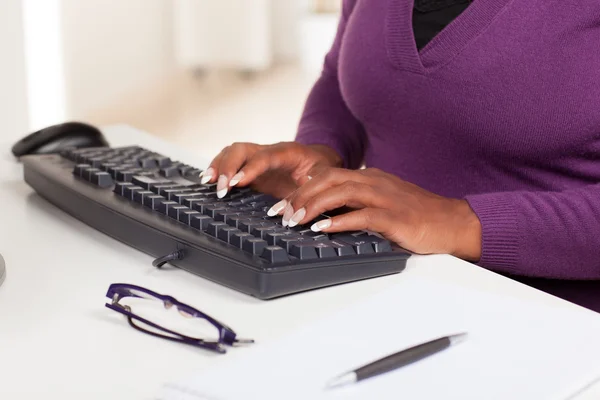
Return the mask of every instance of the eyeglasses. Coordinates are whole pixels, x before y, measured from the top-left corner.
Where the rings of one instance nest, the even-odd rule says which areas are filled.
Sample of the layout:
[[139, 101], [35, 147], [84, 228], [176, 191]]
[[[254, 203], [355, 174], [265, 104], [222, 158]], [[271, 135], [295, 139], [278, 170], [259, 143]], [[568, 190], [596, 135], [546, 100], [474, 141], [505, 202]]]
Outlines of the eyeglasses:
[[[173, 297], [166, 295], [162, 295], [145, 288], [129, 284], [117, 283], [109, 286], [106, 296], [111, 299], [111, 303], [106, 303], [105, 306], [126, 316], [131, 327], [147, 334], [165, 339], [203, 348], [221, 353], [226, 353], [225, 346], [233, 346], [254, 343], [253, 339], [240, 339], [232, 329], [220, 322], [198, 310], [177, 300]], [[165, 313], [164, 310], [176, 310], [181, 317], [173, 318], [172, 313]], [[202, 338], [197, 337], [197, 333], [204, 333]]]

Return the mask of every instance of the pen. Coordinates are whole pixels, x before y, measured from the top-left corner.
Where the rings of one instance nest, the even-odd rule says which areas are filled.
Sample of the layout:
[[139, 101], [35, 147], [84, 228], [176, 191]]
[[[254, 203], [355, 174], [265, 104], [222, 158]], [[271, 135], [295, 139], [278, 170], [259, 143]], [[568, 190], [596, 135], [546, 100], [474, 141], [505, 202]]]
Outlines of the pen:
[[443, 337], [411, 347], [378, 360], [332, 379], [326, 386], [328, 388], [336, 387], [364, 380], [396, 369], [412, 363], [441, 351], [453, 345], [461, 342], [465, 340], [467, 335], [466, 333], [452, 335]]

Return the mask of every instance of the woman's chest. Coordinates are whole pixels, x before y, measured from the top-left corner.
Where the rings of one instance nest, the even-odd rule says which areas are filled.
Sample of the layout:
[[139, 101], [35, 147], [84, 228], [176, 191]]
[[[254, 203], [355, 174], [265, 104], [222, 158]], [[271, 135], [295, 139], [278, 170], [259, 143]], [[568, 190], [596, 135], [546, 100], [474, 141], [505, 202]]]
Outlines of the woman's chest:
[[354, 115], [364, 124], [369, 135], [387, 135], [398, 140], [411, 136], [414, 142], [421, 135], [424, 141], [444, 132], [446, 140], [470, 146], [475, 142], [483, 151], [502, 152], [526, 159], [547, 157], [560, 152], [568, 153], [595, 146], [600, 139], [600, 3], [595, 0], [567, 1], [533, 0], [477, 0], [419, 52], [416, 48], [411, 23], [412, 2], [408, 0], [389, 0], [375, 3], [367, 0], [358, 0], [348, 23], [340, 51], [339, 76], [343, 97]]

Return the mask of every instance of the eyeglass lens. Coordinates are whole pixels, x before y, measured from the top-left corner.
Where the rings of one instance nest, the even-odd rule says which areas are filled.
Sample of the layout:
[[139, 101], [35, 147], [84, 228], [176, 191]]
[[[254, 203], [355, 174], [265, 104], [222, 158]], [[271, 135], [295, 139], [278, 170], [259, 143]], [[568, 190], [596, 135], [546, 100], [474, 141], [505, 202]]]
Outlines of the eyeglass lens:
[[[135, 289], [127, 289], [130, 293], [138, 297], [125, 296], [119, 300], [119, 304], [130, 307], [132, 313], [155, 324], [167, 329], [189, 337], [201, 339], [205, 341], [219, 341], [219, 330], [207, 320], [203, 318], [194, 317], [189, 310], [183, 309], [178, 309], [177, 306], [146, 293]], [[136, 319], [135, 324], [141, 328], [159, 334], [165, 335], [166, 333]]]

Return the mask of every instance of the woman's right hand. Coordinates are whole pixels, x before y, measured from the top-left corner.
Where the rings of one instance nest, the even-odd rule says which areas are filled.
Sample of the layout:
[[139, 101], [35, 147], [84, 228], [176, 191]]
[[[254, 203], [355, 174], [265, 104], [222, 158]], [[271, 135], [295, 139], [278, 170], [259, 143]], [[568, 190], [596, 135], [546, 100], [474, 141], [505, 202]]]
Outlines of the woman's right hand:
[[321, 169], [327, 167], [339, 167], [343, 164], [340, 156], [330, 147], [323, 145], [305, 145], [294, 142], [282, 142], [271, 145], [262, 145], [251, 143], [235, 143], [223, 149], [212, 161], [209, 167], [201, 175], [203, 183], [212, 183], [217, 182], [217, 194], [220, 199], [226, 195], [230, 187], [236, 186], [240, 187], [251, 186], [254, 190], [280, 198], [286, 197], [307, 180], [311, 174], [315, 174]]

